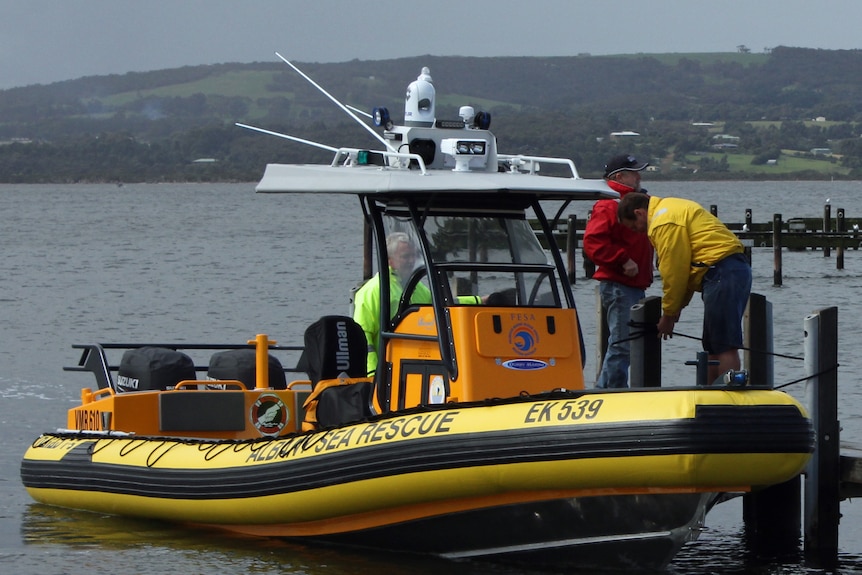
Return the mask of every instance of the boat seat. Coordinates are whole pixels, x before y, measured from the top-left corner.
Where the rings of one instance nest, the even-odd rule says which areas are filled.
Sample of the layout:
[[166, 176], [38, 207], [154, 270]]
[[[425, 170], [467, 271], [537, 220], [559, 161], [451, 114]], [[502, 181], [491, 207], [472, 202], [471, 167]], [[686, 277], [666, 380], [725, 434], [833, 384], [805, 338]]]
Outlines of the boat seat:
[[304, 349], [297, 368], [307, 373], [313, 389], [319, 381], [338, 378], [343, 374], [351, 378], [361, 378], [366, 375], [367, 341], [362, 327], [350, 317], [338, 315], [331, 315], [322, 317], [307, 328], [304, 334]]
[[364, 331], [351, 317], [332, 315], [322, 317], [307, 328], [304, 335], [304, 350], [297, 367], [309, 375], [313, 391], [304, 404], [306, 411], [303, 429], [316, 429], [321, 426], [328, 427], [362, 419], [372, 414], [371, 399], [373, 385], [372, 380], [366, 377], [367, 343]]
[[[215, 353], [210, 358], [207, 375], [210, 380], [239, 380], [249, 389], [256, 388], [256, 350], [251, 348], [220, 351]], [[270, 353], [268, 359], [268, 386], [273, 389], [286, 390], [286, 379], [284, 369], [280, 361]]]
[[193, 380], [197, 379], [194, 363], [188, 355], [173, 349], [153, 346], [146, 346], [127, 350], [122, 356], [117, 375], [116, 392], [125, 392], [166, 390], [185, 380]]

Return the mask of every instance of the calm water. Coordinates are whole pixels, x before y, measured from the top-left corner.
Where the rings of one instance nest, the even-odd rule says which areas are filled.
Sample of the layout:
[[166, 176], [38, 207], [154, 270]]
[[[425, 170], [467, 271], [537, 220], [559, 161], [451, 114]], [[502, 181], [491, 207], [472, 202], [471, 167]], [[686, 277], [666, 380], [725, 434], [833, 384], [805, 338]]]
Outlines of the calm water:
[[[235, 185], [0, 186], [0, 425], [4, 438], [0, 452], [0, 573], [39, 575], [68, 573], [299, 574], [424, 573], [507, 574], [516, 572], [492, 566], [354, 552], [184, 530], [160, 524], [58, 510], [32, 503], [17, 476], [22, 453], [39, 432], [64, 426], [66, 410], [78, 400], [81, 387], [93, 385], [88, 375], [64, 373], [61, 366], [76, 364], [79, 355], [70, 344], [103, 341], [182, 341], [240, 343], [262, 332], [284, 344], [298, 343], [306, 326], [324, 314], [346, 312], [348, 288], [361, 278], [361, 222], [355, 198], [255, 195], [252, 184]], [[862, 372], [859, 350], [862, 285], [862, 251], [847, 251], [843, 271], [821, 252], [784, 252], [784, 286], [773, 288], [772, 249], [754, 249], [754, 290], [774, 302], [776, 353], [802, 357], [804, 317], [816, 309], [839, 306], [840, 415], [844, 439], [862, 443], [862, 394], [854, 374]], [[862, 217], [862, 183], [781, 183], [651, 184], [654, 195], [688, 197], [717, 208], [725, 221], [743, 221], [745, 208], [752, 208], [755, 222], [771, 221], [774, 212], [789, 217], [819, 217], [828, 198], [833, 210], [844, 207], [847, 217]], [[761, 562], [743, 553], [741, 510], [737, 500], [718, 506], [707, 518], [708, 530], [672, 563], [669, 573], [818, 573], [795, 557]], [[862, 508], [857, 501], [842, 502], [839, 573], [862, 573]], [[676, 337], [663, 348], [665, 377], [671, 385], [692, 383], [695, 368], [683, 365], [700, 349], [697, 341]], [[594, 284], [579, 273], [576, 291], [588, 344], [587, 379], [594, 379]], [[799, 379], [805, 374], [800, 360], [775, 358], [776, 384]], [[681, 333], [699, 336], [701, 311], [696, 300], [676, 328]], [[802, 400], [805, 395], [801, 384], [787, 390]], [[583, 204], [572, 209], [583, 216], [590, 207]], [[654, 285], [649, 295], [659, 295], [659, 285]]]

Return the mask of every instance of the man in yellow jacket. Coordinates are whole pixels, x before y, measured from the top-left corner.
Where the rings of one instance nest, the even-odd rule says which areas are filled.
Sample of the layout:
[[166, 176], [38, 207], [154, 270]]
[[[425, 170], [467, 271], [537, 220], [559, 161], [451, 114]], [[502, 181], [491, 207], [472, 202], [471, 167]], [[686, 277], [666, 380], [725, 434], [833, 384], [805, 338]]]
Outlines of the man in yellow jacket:
[[700, 291], [704, 302], [703, 347], [710, 359], [719, 363], [709, 366], [709, 383], [728, 370], [740, 370], [739, 348], [743, 345], [742, 319], [751, 290], [752, 274], [741, 241], [715, 216], [694, 201], [678, 198], [662, 198], [640, 194], [627, 194], [620, 202], [618, 213], [621, 223], [632, 230], [647, 234], [656, 251], [662, 282], [662, 315], [657, 326], [660, 338], [672, 337], [674, 325], [679, 319], [681, 311], [690, 301], [695, 291]]

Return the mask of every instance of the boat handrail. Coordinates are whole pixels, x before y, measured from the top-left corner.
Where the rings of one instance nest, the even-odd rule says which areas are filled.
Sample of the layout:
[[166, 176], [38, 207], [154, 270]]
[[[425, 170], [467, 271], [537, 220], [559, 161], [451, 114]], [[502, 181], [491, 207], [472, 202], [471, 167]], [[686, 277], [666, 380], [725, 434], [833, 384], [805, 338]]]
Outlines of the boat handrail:
[[242, 391], [248, 391], [248, 387], [242, 382], [238, 380], [182, 380], [175, 385], [172, 389], [168, 389], [167, 391], [174, 391], [186, 389], [193, 390], [199, 390], [199, 385], [210, 386], [217, 384], [225, 389], [229, 386], [232, 386]]
[[544, 273], [553, 272], [556, 268], [552, 264], [546, 263], [515, 263], [493, 262], [478, 262], [455, 261], [451, 262], [435, 262], [434, 266], [438, 269], [449, 271], [487, 271], [510, 272], [529, 272]]
[[498, 159], [508, 162], [511, 172], [518, 172], [523, 168], [527, 170], [529, 174], [535, 175], [538, 172], [540, 163], [565, 165], [570, 168], [572, 175], [572, 179], [581, 179], [574, 163], [571, 159], [563, 158], [535, 156], [516, 154], [498, 154]]
[[360, 161], [360, 154], [378, 154], [388, 159], [393, 158], [406, 162], [402, 165], [394, 165], [380, 166], [383, 167], [398, 168], [402, 169], [409, 164], [410, 160], [416, 161], [423, 176], [427, 174], [427, 168], [424, 160], [419, 154], [376, 150], [372, 151], [367, 149], [343, 147], [337, 150], [330, 167], [361, 165], [369, 165]]
[[[119, 365], [110, 363], [105, 350], [109, 349], [120, 350], [126, 350], [147, 347], [159, 347], [177, 350], [221, 350], [256, 349], [254, 344], [206, 344], [184, 343], [162, 343], [111, 343], [73, 344], [71, 348], [82, 350], [81, 356], [77, 365], [63, 367], [63, 371], [76, 372], [90, 372], [95, 375], [98, 389], [102, 390], [107, 388], [116, 391], [115, 384], [112, 374], [119, 371]], [[297, 345], [279, 345], [271, 344], [267, 346], [268, 350], [303, 352], [306, 347]], [[298, 365], [294, 367], [283, 367], [284, 373], [305, 373]], [[194, 368], [197, 373], [207, 371], [208, 366], [195, 364]]]

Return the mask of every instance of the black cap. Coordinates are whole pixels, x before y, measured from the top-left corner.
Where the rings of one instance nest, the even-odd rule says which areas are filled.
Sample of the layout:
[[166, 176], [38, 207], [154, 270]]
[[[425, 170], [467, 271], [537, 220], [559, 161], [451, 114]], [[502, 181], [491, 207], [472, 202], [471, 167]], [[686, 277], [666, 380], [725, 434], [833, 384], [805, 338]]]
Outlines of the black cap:
[[627, 154], [612, 157], [603, 168], [605, 168], [604, 177], [606, 179], [618, 172], [625, 170], [636, 171], [640, 171], [646, 168], [649, 164], [648, 162], [640, 163], [638, 161], [633, 155]]

